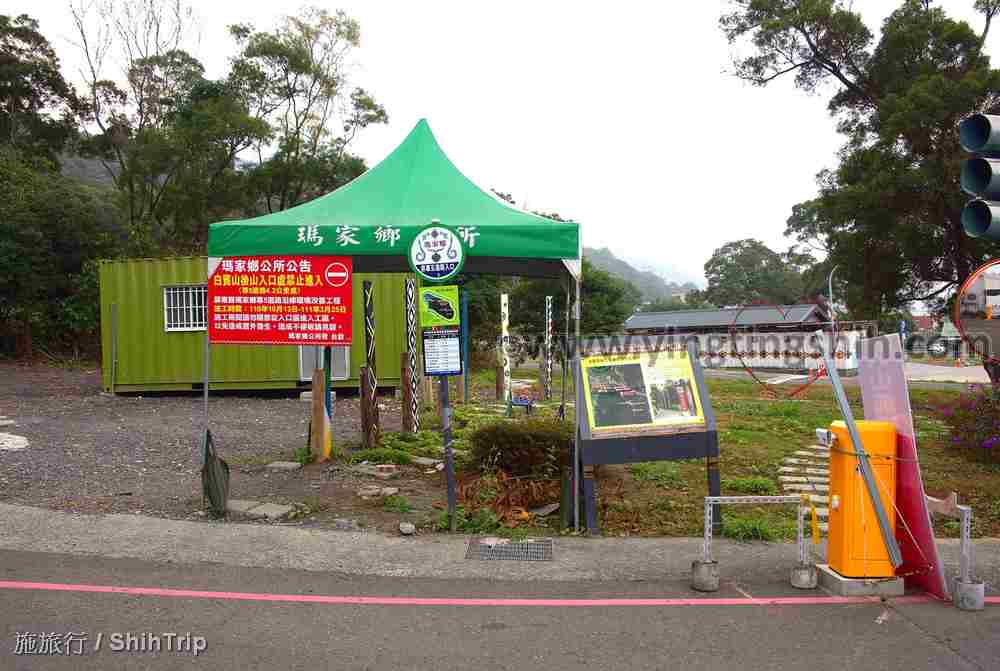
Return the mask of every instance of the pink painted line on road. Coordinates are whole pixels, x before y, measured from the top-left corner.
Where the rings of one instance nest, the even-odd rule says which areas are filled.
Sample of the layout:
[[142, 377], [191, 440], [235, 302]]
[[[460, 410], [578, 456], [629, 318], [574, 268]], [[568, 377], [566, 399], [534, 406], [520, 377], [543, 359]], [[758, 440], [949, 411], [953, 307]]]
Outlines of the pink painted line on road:
[[[846, 597], [824, 596], [727, 598], [651, 598], [647, 597], [627, 598], [490, 598], [353, 596], [277, 594], [159, 588], [16, 581], [0, 581], [0, 589], [109, 594], [162, 597], [247, 601], [304, 603], [339, 605], [520, 607], [618, 607], [655, 606], [662, 607], [685, 606], [794, 606], [860, 604], [879, 603], [878, 597]], [[937, 600], [929, 596], [908, 596], [891, 599], [893, 603], [929, 603]], [[1000, 603], [1000, 597], [987, 597], [987, 603]]]

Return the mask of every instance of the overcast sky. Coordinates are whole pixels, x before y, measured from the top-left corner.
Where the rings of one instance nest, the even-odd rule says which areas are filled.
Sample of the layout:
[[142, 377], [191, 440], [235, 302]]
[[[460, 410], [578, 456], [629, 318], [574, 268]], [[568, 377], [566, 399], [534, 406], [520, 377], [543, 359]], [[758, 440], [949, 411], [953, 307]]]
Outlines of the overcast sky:
[[[729, 241], [755, 236], [779, 252], [790, 244], [782, 234], [792, 205], [816, 195], [815, 173], [834, 164], [841, 141], [826, 110], [827, 95], [808, 96], [782, 80], [760, 90], [728, 75], [730, 48], [716, 25], [724, 0], [584, 2], [532, 1], [387, 2], [352, 1], [312, 3], [331, 10], [341, 8], [360, 21], [363, 38], [353, 82], [371, 91], [389, 112], [390, 124], [365, 131], [353, 147], [371, 166], [383, 158], [424, 116], [456, 165], [480, 186], [507, 191], [530, 209], [556, 212], [583, 223], [584, 245], [605, 247], [636, 264], [654, 267], [670, 279], [703, 281], [703, 265], [714, 249]], [[221, 76], [235, 48], [224, 30], [229, 23], [249, 22], [259, 29], [271, 28], [277, 15], [297, 6], [292, 3], [219, 0], [195, 3], [203, 28], [198, 55], [211, 76]], [[73, 75], [80, 59], [66, 38], [73, 36], [65, 0], [5, 0], [3, 12], [31, 14], [54, 44], [68, 74]], [[855, 4], [875, 31], [898, 0], [858, 0]], [[948, 0], [938, 3], [981, 29], [970, 0]], [[995, 30], [988, 50], [995, 55], [1000, 37]]]

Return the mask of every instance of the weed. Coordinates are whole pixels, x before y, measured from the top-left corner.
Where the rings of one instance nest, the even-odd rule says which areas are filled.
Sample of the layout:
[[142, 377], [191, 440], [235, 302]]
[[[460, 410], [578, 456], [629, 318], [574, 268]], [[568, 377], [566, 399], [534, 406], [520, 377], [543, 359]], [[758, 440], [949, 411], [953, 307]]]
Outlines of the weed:
[[[469, 534], [478, 534], [495, 533], [501, 528], [500, 519], [491, 509], [484, 508], [468, 513], [463, 506], [456, 506], [456, 528], [458, 532]], [[450, 523], [447, 511], [440, 511], [434, 526], [437, 531], [450, 531]]]
[[671, 500], [665, 497], [660, 497], [650, 504], [650, 509], [660, 512], [669, 512], [673, 510], [674, 506]]
[[723, 479], [721, 482], [721, 489], [742, 494], [755, 495], [773, 495], [777, 494], [777, 486], [773, 481], [766, 477], [755, 476], [751, 477], [742, 477], [730, 479]]
[[405, 497], [398, 495], [391, 495], [382, 498], [382, 507], [385, 512], [408, 513], [412, 511], [412, 507]]

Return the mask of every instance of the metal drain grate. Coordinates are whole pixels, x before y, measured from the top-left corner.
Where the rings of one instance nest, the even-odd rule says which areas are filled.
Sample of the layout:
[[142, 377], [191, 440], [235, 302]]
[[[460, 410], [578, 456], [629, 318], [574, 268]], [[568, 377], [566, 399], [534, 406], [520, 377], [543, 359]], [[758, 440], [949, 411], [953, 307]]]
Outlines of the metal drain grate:
[[553, 539], [534, 539], [518, 542], [514, 542], [501, 538], [480, 538], [476, 537], [469, 541], [465, 559], [488, 560], [534, 561], [553, 561]]

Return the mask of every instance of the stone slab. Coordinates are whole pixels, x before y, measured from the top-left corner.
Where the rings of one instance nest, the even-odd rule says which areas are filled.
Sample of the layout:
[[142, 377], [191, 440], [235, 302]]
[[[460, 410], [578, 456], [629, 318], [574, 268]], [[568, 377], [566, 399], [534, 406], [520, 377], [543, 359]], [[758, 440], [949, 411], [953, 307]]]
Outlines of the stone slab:
[[783, 475], [778, 478], [782, 483], [806, 483], [829, 484], [829, 477], [821, 476], [791, 476]]
[[829, 492], [829, 484], [812, 483], [806, 482], [804, 483], [783, 483], [783, 489], [791, 491], [822, 492]]
[[872, 579], [850, 578], [842, 576], [825, 564], [817, 564], [820, 586], [837, 596], [846, 596], [850, 597], [859, 596], [893, 597], [904, 596], [904, 582], [902, 578], [878, 579]]
[[284, 471], [288, 472], [300, 470], [302, 468], [302, 464], [298, 462], [284, 461], [278, 461], [267, 464], [266, 469], [274, 471]]
[[821, 460], [829, 456], [829, 452], [824, 452], [805, 450], [797, 450], [793, 452], [793, 455], [800, 457], [804, 457], [810, 459], [819, 459]]
[[250, 512], [251, 515], [259, 515], [273, 521], [282, 519], [286, 517], [294, 510], [293, 506], [269, 503], [265, 503], [253, 508]]
[[411, 458], [413, 463], [420, 466], [428, 467], [432, 467], [441, 462], [441, 460], [437, 459], [419, 456], [415, 456]]
[[261, 517], [264, 516], [251, 511], [261, 506], [261, 502], [251, 500], [229, 499], [227, 503], [227, 511], [249, 516], [252, 517]]
[[785, 466], [780, 468], [779, 467], [779, 472], [786, 473], [803, 473], [813, 475], [828, 475], [829, 473], [827, 469], [810, 468], [795, 467]]

